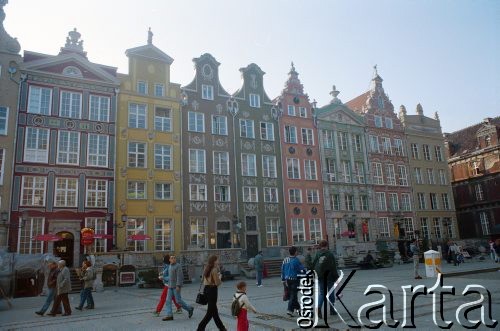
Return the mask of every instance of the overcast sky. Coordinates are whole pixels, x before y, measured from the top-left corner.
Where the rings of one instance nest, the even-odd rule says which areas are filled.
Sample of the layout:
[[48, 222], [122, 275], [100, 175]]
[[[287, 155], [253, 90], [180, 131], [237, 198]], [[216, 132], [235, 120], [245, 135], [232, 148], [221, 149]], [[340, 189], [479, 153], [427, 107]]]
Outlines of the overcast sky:
[[191, 82], [194, 74], [192, 59], [208, 51], [220, 62], [220, 79], [227, 92], [234, 93], [241, 86], [240, 68], [254, 62], [265, 72], [264, 83], [268, 96], [274, 98], [281, 92], [292, 60], [308, 95], [322, 106], [330, 101], [331, 87], [334, 83], [341, 92], [338, 98], [346, 102], [368, 90], [375, 63], [397, 112], [401, 104], [405, 105], [409, 114], [414, 114], [417, 103], [422, 103], [425, 115], [432, 116], [435, 110], [439, 112], [443, 131], [450, 132], [479, 122], [485, 117], [500, 116], [500, 1], [430, 0], [425, 1], [383, 0], [370, 1], [260, 0], [245, 1], [233, 0], [196, 1], [192, 0], [143, 0], [139, 1], [81, 0], [10, 0], [4, 9], [7, 15], [4, 25], [10, 35], [19, 39], [22, 49], [55, 55], [64, 44], [68, 32], [76, 27], [81, 34], [90, 61], [118, 67], [120, 73], [128, 73], [126, 49], [146, 44], [148, 27], [152, 28], [155, 45], [175, 59], [171, 69], [171, 80], [184, 86]]

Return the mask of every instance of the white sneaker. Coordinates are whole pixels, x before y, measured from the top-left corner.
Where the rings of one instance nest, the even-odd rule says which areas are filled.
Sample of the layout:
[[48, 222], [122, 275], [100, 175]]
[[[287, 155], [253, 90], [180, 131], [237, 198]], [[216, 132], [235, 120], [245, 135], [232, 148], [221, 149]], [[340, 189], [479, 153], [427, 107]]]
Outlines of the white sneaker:
[[258, 287], [263, 287], [262, 283], [261, 285], [256, 286]]
[[287, 311], [286, 313], [289, 317], [293, 317], [294, 315], [294, 313], [290, 311]]

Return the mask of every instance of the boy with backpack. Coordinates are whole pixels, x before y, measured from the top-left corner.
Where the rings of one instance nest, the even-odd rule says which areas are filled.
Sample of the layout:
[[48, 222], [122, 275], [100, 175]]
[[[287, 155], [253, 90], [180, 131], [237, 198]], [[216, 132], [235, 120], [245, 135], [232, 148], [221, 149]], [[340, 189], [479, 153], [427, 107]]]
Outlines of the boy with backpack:
[[233, 297], [233, 301], [231, 307], [231, 315], [237, 318], [237, 331], [249, 331], [249, 323], [247, 315], [247, 311], [250, 310], [255, 313], [258, 313], [254, 307], [250, 302], [246, 294], [247, 287], [246, 282], [242, 281], [237, 284], [237, 290]]

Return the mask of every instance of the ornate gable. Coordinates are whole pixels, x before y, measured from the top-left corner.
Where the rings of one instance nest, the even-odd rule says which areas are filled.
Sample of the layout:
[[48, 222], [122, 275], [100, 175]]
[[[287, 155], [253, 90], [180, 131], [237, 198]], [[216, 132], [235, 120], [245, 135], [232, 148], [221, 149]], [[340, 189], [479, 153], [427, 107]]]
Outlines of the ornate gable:
[[167, 63], [169, 65], [173, 63], [174, 59], [172, 58], [157, 47], [152, 44], [153, 33], [149, 27], [147, 45], [145, 45], [133, 48], [127, 49], [125, 53], [127, 57], [143, 57], [147, 59], [151, 59], [156, 60]]
[[187, 85], [183, 87], [183, 89], [193, 91], [197, 91], [201, 88], [201, 84], [205, 84], [214, 86], [215, 92], [220, 96], [229, 96], [229, 94], [222, 86], [219, 80], [219, 68], [220, 64], [212, 55], [208, 53], [204, 53], [198, 58], [193, 58], [194, 68], [195, 66], [195, 76], [192, 82]]

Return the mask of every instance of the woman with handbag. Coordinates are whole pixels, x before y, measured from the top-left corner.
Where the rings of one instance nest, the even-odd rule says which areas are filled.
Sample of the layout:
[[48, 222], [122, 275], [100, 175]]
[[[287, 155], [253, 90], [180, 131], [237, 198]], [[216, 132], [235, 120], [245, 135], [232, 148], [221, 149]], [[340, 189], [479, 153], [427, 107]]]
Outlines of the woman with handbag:
[[214, 255], [209, 257], [208, 262], [204, 270], [203, 275], [204, 295], [205, 293], [208, 302], [207, 311], [204, 317], [198, 326], [197, 331], [203, 331], [208, 323], [213, 318], [215, 323], [219, 330], [223, 331], [227, 330], [224, 325], [219, 316], [217, 307], [218, 287], [221, 283], [221, 275], [219, 269], [219, 264], [218, 257]]

